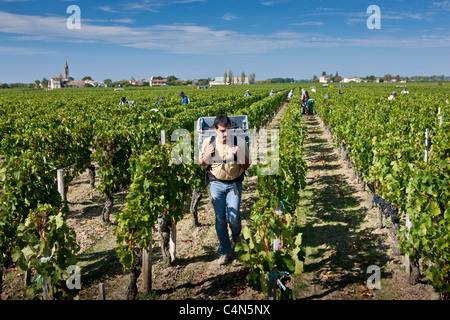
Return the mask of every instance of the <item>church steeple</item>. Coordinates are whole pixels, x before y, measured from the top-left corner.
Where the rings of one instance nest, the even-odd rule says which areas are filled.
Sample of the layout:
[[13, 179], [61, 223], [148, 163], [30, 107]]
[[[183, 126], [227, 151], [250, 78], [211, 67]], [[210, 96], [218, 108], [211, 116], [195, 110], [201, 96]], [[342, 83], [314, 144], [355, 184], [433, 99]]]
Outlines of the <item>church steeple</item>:
[[67, 79], [69, 78], [69, 68], [67, 62], [67, 58], [65, 61], [64, 74], [64, 78]]

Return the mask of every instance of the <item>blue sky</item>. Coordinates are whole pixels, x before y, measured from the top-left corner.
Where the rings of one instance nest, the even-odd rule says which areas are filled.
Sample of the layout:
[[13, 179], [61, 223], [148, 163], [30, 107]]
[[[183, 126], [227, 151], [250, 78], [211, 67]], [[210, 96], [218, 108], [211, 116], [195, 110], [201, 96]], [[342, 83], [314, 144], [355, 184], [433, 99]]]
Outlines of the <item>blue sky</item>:
[[[155, 75], [174, 75], [180, 79], [203, 78], [222, 76], [225, 71], [232, 70], [235, 75], [255, 73], [257, 81], [275, 77], [288, 77], [298, 79], [310, 79], [315, 75], [337, 73], [344, 77], [391, 74], [404, 76], [441, 74], [450, 75], [450, 1], [442, 0], [431, 1], [377, 0], [366, 1], [294, 0], [254, 0], [249, 1], [223, 0], [114, 0], [110, 1], [64, 0], [0, 0], [0, 83], [31, 82], [63, 73], [64, 62], [67, 57], [71, 76], [78, 80], [87, 75], [97, 80], [111, 79], [115, 80], [148, 77]], [[380, 9], [381, 29], [369, 29], [366, 24], [371, 15], [366, 9], [371, 5], [377, 5]], [[80, 7], [80, 29], [70, 29], [66, 25], [72, 14], [66, 11], [71, 4]]]

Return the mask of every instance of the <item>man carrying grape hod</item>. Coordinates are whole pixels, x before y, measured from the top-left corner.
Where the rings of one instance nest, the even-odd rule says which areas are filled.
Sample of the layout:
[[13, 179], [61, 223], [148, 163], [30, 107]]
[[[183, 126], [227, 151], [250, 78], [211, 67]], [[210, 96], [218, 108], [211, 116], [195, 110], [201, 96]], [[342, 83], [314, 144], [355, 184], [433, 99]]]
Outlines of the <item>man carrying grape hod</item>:
[[[204, 140], [202, 146], [202, 153], [200, 156], [200, 163], [202, 167], [207, 169], [207, 173], [210, 183], [210, 193], [215, 213], [215, 217], [216, 230], [219, 242], [219, 249], [220, 257], [218, 262], [220, 266], [228, 263], [229, 257], [235, 246], [240, 241], [241, 225], [241, 218], [239, 214], [243, 181], [245, 169], [249, 168], [249, 152], [245, 140], [238, 137], [231, 137], [226, 130], [231, 128], [230, 118], [225, 115], [219, 115], [215, 118], [213, 126], [217, 136], [210, 137]], [[227, 221], [230, 227], [232, 236], [232, 240], [229, 239]]]

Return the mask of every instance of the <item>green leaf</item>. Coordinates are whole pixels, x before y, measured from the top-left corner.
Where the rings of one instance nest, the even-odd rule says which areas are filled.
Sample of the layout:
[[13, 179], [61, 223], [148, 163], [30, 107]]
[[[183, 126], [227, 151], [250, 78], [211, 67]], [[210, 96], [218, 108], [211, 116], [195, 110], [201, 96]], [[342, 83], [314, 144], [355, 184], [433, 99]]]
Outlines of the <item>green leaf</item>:
[[62, 227], [64, 224], [65, 223], [64, 218], [62, 215], [62, 213], [59, 213], [55, 218], [56, 225], [58, 229]]

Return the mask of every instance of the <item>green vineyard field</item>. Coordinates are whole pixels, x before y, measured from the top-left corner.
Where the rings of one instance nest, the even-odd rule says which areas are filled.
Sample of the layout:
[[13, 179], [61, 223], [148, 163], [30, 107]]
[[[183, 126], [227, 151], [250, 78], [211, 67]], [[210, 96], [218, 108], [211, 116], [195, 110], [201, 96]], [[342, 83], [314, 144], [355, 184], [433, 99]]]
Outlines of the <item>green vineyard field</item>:
[[[266, 294], [269, 286], [266, 276], [276, 268], [291, 274], [303, 273], [305, 252], [297, 218], [307, 173], [303, 144], [308, 134], [302, 121], [301, 90], [306, 89], [314, 102], [314, 109], [331, 134], [377, 206], [382, 206], [384, 216], [391, 219], [398, 227], [399, 249], [413, 265], [421, 268], [434, 290], [448, 298], [450, 286], [450, 83], [407, 83], [408, 93], [401, 93], [404, 85], [395, 83], [330, 85], [325, 87], [318, 83], [258, 84], [247, 86], [216, 86], [210, 89], [172, 87], [158, 88], [128, 88], [122, 92], [109, 88], [82, 88], [50, 90], [24, 89], [0, 90], [0, 270], [13, 263], [24, 272], [35, 271], [26, 293], [27, 299], [39, 299], [45, 282], [50, 285], [50, 295], [55, 299], [75, 299], [79, 291], [67, 289], [67, 268], [78, 263], [77, 233], [67, 225], [66, 217], [69, 204], [58, 189], [57, 172], [63, 168], [65, 189], [87, 170], [99, 179], [98, 190], [105, 199], [101, 223], [110, 224], [110, 214], [115, 213], [116, 253], [124, 272], [139, 276], [143, 253], [154, 244], [156, 229], [162, 218], [168, 223], [180, 221], [187, 214], [185, 208], [190, 205], [195, 190], [205, 190], [204, 171], [195, 159], [195, 121], [200, 117], [213, 117], [219, 114], [248, 116], [250, 129], [261, 130], [282, 107], [284, 111], [279, 126], [278, 153], [276, 174], [264, 174], [265, 163], [252, 163], [251, 169], [257, 177], [256, 200], [250, 215], [250, 227], [243, 229], [243, 239], [236, 249], [240, 261], [249, 271], [247, 278], [249, 287]], [[191, 152], [186, 157], [193, 160], [174, 164], [171, 153], [181, 141], [172, 141], [171, 134], [178, 129], [185, 129], [190, 134]], [[124, 210], [115, 212], [116, 193], [123, 188], [129, 188]], [[182, 89], [191, 102], [182, 106], [179, 93]], [[292, 101], [285, 103], [289, 90], [295, 90]], [[292, 298], [291, 291], [281, 290], [284, 299]], [[122, 96], [134, 104], [119, 105]], [[279, 250], [272, 250], [274, 240], [282, 244]], [[398, 93], [395, 100], [388, 99], [394, 90]], [[250, 89], [251, 97], [244, 97], [245, 90]], [[164, 103], [154, 104], [162, 95]], [[278, 93], [269, 97], [270, 90]], [[91, 172], [96, 165], [100, 170]], [[165, 143], [160, 142], [164, 133]]]

